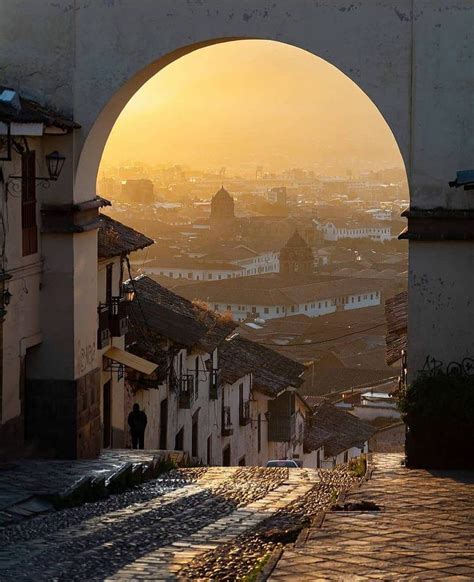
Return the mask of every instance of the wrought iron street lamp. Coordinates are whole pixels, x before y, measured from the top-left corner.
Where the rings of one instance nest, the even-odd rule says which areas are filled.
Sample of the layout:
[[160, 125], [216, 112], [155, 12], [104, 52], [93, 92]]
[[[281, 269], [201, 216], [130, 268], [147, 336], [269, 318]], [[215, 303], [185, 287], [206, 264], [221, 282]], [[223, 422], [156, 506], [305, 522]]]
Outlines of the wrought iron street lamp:
[[64, 165], [66, 157], [55, 150], [45, 156], [50, 180], [55, 181], [58, 179]]
[[134, 299], [135, 295], [135, 291], [133, 285], [130, 283], [125, 283], [123, 286], [123, 291], [126, 302], [132, 302]]

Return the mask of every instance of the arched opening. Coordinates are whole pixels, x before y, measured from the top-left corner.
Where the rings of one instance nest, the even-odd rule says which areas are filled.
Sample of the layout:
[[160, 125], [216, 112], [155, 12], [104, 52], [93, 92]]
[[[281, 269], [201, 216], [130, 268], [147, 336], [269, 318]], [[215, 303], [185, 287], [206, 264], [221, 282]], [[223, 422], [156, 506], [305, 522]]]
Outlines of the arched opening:
[[348, 386], [356, 378], [390, 381], [399, 371], [385, 364], [384, 300], [407, 287], [407, 244], [396, 239], [404, 225], [398, 216], [409, 198], [404, 164], [395, 137], [377, 107], [353, 81], [333, 65], [301, 49], [273, 41], [236, 40], [185, 49], [153, 64], [124, 86], [100, 116], [86, 141], [78, 168], [77, 187], [81, 187], [85, 167], [90, 166], [89, 183], [95, 177], [102, 156], [98, 194], [115, 202], [110, 214], [160, 243], [132, 259], [133, 274], [145, 274], [186, 299], [202, 302], [221, 316], [231, 316], [254, 341], [277, 320], [291, 324], [267, 335], [261, 342], [302, 363], [314, 362], [307, 384], [316, 391], [324, 368], [326, 381], [343, 369]]

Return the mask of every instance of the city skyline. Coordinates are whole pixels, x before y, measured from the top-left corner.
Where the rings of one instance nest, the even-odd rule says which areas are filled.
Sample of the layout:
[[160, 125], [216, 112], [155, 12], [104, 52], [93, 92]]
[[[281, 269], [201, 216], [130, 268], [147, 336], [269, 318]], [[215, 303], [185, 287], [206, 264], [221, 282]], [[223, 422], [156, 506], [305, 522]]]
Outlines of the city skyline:
[[230, 42], [198, 50], [174, 62], [149, 80], [131, 99], [120, 115], [109, 137], [102, 159], [103, 164], [124, 164], [131, 156], [149, 164], [182, 164], [200, 169], [225, 166], [229, 172], [246, 176], [254, 174], [256, 165], [263, 165], [267, 172], [278, 172], [291, 167], [303, 167], [315, 171], [343, 174], [392, 167], [404, 167], [398, 147], [389, 127], [373, 103], [357, 85], [333, 65], [305, 51], [283, 43], [252, 40]]

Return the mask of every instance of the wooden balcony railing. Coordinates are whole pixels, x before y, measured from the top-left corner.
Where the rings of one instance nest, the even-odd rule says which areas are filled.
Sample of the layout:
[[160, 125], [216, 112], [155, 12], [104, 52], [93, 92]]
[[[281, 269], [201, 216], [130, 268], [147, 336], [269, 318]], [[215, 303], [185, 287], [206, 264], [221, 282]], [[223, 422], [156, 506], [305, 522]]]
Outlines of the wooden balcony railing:
[[109, 317], [110, 332], [113, 337], [119, 337], [125, 335], [128, 330], [128, 323], [127, 304], [124, 297], [116, 296], [117, 297], [112, 297], [109, 308], [110, 312]]
[[209, 396], [209, 400], [217, 400], [218, 398], [219, 389], [221, 385], [221, 371], [218, 369], [212, 369], [210, 373]]
[[223, 406], [222, 410], [222, 414], [221, 435], [224, 436], [231, 436], [233, 433], [231, 418], [231, 410], [230, 406]]
[[195, 379], [194, 375], [189, 374], [185, 374], [178, 378], [179, 402], [179, 407], [185, 409], [190, 409], [194, 401], [195, 395], [194, 383]]
[[250, 415], [250, 402], [249, 400], [245, 400], [241, 402], [240, 401], [239, 410], [239, 423], [242, 427], [243, 426], [247, 425], [250, 421], [251, 420]]
[[109, 316], [109, 306], [105, 304], [99, 304], [98, 309], [98, 323], [97, 346], [98, 349], [103, 349], [109, 345], [110, 341]]

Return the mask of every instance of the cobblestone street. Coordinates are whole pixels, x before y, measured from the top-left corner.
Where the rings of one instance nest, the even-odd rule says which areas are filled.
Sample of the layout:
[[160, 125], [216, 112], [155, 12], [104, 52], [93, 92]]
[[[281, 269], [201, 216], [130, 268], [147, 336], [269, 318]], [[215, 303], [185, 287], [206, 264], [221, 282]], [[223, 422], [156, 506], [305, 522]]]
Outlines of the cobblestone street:
[[[231, 543], [271, 516], [296, 503], [320, 485], [319, 473], [314, 470], [292, 470], [276, 468], [227, 468], [215, 467], [205, 470], [181, 469], [122, 494], [111, 496], [106, 500], [34, 518], [0, 529], [0, 577], [1, 581], [18, 580], [64, 580], [175, 579], [180, 571], [198, 557], [216, 550], [218, 546]], [[340, 472], [332, 484], [323, 488], [327, 499], [340, 479], [341, 487], [347, 484], [345, 473]], [[252, 568], [254, 562], [250, 561], [247, 567]]]
[[275, 581], [286, 580], [304, 581], [327, 580], [438, 580], [474, 581], [474, 475], [472, 471], [436, 471], [410, 470], [401, 466], [402, 456], [397, 454], [374, 454], [374, 472], [371, 479], [348, 495], [346, 503], [373, 502], [379, 507], [380, 511], [369, 510], [333, 511], [327, 513], [323, 522], [311, 527], [304, 543], [286, 548], [270, 579]]

